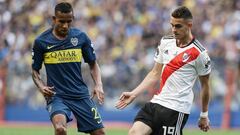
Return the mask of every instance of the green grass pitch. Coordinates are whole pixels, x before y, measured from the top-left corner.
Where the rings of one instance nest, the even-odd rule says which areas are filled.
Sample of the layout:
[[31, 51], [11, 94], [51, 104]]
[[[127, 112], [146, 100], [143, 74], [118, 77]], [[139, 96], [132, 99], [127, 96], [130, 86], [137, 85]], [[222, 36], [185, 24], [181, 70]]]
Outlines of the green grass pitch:
[[[11, 127], [2, 125], [2, 127], [0, 124], [0, 134], [3, 135], [53, 135], [53, 129], [50, 125], [50, 127], [43, 126], [35, 127], [37, 126], [25, 127]], [[218, 130], [214, 129], [207, 132], [206, 133], [201, 131], [197, 129], [184, 129], [184, 135], [240, 135], [240, 130]], [[129, 129], [118, 127], [120, 128], [106, 128], [106, 135], [127, 135], [127, 130]], [[82, 133], [77, 133], [76, 128], [70, 127], [68, 130], [68, 135], [87, 135]]]

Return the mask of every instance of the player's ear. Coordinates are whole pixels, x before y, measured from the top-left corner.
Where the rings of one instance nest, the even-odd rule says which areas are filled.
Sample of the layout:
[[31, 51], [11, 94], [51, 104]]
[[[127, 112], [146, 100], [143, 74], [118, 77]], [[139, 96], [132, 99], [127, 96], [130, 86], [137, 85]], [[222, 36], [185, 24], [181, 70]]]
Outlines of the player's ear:
[[56, 16], [52, 16], [52, 20], [56, 21], [54, 20], [56, 20]]
[[56, 16], [52, 16], [52, 25], [53, 27], [56, 23]]
[[187, 19], [187, 24], [189, 28], [192, 28], [193, 23], [192, 19]]
[[192, 24], [193, 26], [192, 22], [188, 22], [188, 27], [191, 28], [192, 28]]
[[55, 24], [56, 22], [56, 16], [52, 16], [52, 23]]

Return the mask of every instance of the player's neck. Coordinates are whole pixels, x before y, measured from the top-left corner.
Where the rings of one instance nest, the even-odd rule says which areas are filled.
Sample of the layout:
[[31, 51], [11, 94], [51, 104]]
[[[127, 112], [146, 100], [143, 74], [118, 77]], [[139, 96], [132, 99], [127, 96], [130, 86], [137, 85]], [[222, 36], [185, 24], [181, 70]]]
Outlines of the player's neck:
[[188, 46], [191, 41], [192, 41], [194, 37], [193, 38], [192, 34], [191, 34], [185, 38], [181, 39], [177, 39], [176, 44], [177, 42], [177, 46], [182, 48]]
[[67, 36], [67, 35], [64, 36], [57, 34], [55, 30], [53, 29], [52, 33], [56, 38], [60, 40], [64, 40]]

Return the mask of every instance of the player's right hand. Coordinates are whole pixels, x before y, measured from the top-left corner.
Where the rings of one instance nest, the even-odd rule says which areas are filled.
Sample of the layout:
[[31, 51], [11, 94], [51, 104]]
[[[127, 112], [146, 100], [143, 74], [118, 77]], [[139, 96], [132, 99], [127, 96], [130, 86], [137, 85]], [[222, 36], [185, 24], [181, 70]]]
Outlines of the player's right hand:
[[50, 87], [49, 86], [45, 86], [41, 88], [40, 89], [41, 94], [42, 93], [44, 97], [50, 97], [56, 94], [56, 92], [54, 90], [54, 86]]
[[210, 129], [210, 121], [208, 117], [204, 118], [201, 118], [200, 116], [198, 123], [199, 128], [203, 131], [206, 132]]
[[136, 97], [136, 95], [135, 95], [131, 92], [123, 92], [120, 97], [118, 102], [117, 103], [115, 107], [118, 109], [123, 109], [124, 108], [132, 102]]

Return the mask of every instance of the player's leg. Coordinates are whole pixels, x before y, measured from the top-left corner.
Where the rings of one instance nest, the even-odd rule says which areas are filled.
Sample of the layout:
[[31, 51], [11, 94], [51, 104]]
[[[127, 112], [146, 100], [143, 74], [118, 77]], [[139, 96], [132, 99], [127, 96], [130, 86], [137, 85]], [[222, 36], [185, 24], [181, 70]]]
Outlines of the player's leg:
[[64, 103], [70, 108], [74, 115], [77, 121], [77, 123], [78, 131], [81, 132], [88, 133], [92, 135], [105, 135], [103, 128], [104, 128], [103, 126], [101, 117], [95, 104], [90, 98], [85, 98], [87, 99], [73, 100], [68, 100], [68, 101]]
[[129, 131], [128, 135], [150, 135], [152, 131], [152, 130], [149, 126], [144, 123], [140, 121], [135, 121], [133, 125]]
[[152, 103], [152, 107], [154, 108], [153, 120], [154, 126], [152, 127], [153, 131], [151, 135], [169, 135], [167, 134], [176, 135], [182, 135], [182, 130], [186, 123], [188, 118], [188, 114], [186, 114], [170, 109], [155, 103]]
[[66, 135], [67, 133], [67, 122], [71, 121], [72, 120], [70, 116], [71, 116], [71, 112], [69, 108], [64, 104], [62, 99], [58, 97], [53, 97], [47, 101], [47, 109], [49, 113], [50, 117], [51, 120], [54, 128], [55, 134], [56, 135]]
[[105, 133], [103, 129], [103, 128], [95, 130], [91, 132], [90, 131], [90, 135], [105, 135]]
[[129, 131], [128, 135], [150, 135], [153, 131], [153, 117], [154, 109], [152, 109], [151, 104], [152, 103], [146, 103], [141, 109], [136, 116], [134, 120], [134, 124], [133, 125]]
[[66, 116], [62, 114], [55, 114], [52, 119], [52, 123], [54, 127], [55, 131], [55, 135], [66, 135], [67, 133], [67, 123]]

